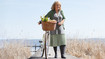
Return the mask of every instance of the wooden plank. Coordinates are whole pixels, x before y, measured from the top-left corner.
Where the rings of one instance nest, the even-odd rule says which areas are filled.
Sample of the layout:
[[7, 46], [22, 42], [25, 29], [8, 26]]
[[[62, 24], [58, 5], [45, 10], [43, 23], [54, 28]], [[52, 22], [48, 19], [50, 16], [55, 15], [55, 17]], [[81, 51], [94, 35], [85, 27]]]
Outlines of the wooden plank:
[[[32, 57], [30, 58], [28, 59], [44, 59], [46, 58], [36, 57]], [[47, 59], [67, 59], [65, 58], [58, 58], [50, 57]]]

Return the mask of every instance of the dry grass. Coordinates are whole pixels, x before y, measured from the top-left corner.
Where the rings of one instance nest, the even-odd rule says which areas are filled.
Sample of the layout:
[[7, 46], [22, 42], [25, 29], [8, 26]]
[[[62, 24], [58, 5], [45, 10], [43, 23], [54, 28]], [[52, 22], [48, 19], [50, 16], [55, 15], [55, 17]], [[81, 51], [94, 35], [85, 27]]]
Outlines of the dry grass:
[[105, 44], [100, 41], [96, 41], [90, 40], [89, 41], [74, 39], [69, 39], [67, 42], [66, 54], [67, 53], [68, 53], [74, 56], [78, 57], [82, 59], [105, 59]]
[[9, 43], [5, 42], [3, 48], [0, 49], [0, 59], [26, 59], [30, 57], [31, 56], [30, 49], [30, 48], [22, 46], [24, 45], [20, 43]]

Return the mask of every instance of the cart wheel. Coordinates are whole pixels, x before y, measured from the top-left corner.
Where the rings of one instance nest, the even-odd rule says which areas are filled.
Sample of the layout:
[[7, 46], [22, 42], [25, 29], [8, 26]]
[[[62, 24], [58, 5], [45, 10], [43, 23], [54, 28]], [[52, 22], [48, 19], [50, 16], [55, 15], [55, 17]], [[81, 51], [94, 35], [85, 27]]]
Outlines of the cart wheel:
[[44, 44], [45, 50], [45, 59], [47, 59], [47, 52], [46, 43], [46, 38], [47, 40], [46, 35], [45, 33], [45, 46]]
[[[46, 31], [45, 34], [44, 39], [44, 43], [42, 55], [41, 57], [43, 57], [44, 54], [45, 54], [45, 59], [48, 59], [48, 55], [49, 45], [49, 32]], [[44, 53], [44, 52], [45, 52], [45, 53]]]
[[42, 51], [41, 57], [43, 57], [44, 53], [44, 48]]

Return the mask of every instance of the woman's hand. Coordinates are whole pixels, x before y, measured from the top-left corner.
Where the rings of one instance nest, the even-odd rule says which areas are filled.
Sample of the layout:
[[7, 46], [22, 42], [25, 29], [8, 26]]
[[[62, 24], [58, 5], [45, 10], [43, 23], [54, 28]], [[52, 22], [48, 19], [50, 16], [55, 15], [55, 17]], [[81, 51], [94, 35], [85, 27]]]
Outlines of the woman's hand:
[[39, 21], [38, 24], [39, 25], [42, 23]]
[[58, 25], [62, 25], [64, 22], [64, 20], [62, 20], [62, 21], [58, 23]]
[[62, 25], [61, 21], [60, 23], [59, 21], [58, 25]]

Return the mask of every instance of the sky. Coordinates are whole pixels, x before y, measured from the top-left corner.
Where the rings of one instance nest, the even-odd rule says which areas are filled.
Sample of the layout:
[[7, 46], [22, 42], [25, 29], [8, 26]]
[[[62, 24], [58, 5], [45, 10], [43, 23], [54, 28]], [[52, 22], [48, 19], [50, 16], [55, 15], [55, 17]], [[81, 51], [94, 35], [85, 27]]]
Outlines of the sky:
[[[38, 25], [38, 21], [40, 20], [40, 16], [46, 15], [51, 9], [51, 7], [55, 0], [0, 0], [0, 39], [41, 39], [45, 31], [43, 31], [41, 25]], [[62, 5], [61, 6], [63, 11], [66, 18], [64, 23], [65, 29], [65, 33], [67, 38], [105, 38], [105, 0], [57, 0], [60, 1]]]

